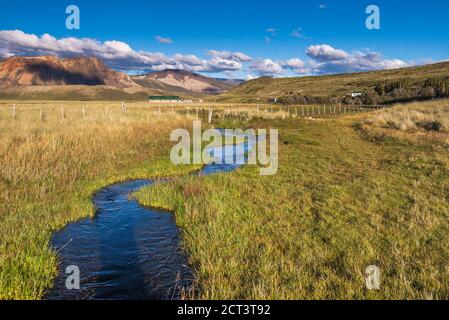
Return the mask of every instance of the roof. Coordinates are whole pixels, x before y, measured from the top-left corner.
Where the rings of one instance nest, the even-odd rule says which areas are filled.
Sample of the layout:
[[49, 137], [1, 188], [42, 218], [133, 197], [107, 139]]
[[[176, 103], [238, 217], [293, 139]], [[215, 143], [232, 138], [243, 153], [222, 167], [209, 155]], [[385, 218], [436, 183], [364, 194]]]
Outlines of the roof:
[[149, 96], [149, 100], [180, 100], [180, 97], [176, 96]]

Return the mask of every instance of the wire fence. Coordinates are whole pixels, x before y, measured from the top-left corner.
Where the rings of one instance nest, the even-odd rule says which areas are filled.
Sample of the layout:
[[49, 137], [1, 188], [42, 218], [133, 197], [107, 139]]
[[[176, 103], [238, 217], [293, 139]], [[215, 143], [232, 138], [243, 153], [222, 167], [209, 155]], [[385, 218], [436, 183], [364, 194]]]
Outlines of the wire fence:
[[107, 117], [112, 114], [118, 114], [125, 116], [128, 114], [154, 116], [170, 113], [196, 117], [204, 122], [211, 122], [218, 119], [236, 118], [241, 120], [258, 117], [306, 118], [307, 117], [320, 118], [351, 114], [374, 112], [387, 107], [378, 105], [308, 105], [286, 106], [255, 104], [197, 105], [180, 105], [176, 104], [166, 105], [162, 105], [135, 103], [123, 103], [106, 103], [90, 104], [74, 103], [62, 104], [14, 103], [10, 105], [0, 105], [0, 120], [10, 119], [14, 120], [25, 114], [29, 117], [33, 117], [41, 121], [45, 121], [50, 114], [54, 117], [56, 116], [63, 120], [70, 118], [80, 119], [95, 115], [101, 115]]

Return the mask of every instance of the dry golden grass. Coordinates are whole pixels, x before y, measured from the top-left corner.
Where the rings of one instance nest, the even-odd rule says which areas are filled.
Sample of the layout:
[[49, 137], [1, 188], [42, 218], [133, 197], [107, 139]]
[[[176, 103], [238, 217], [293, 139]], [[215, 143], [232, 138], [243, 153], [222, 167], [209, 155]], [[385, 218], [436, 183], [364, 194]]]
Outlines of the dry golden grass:
[[439, 142], [445, 144], [449, 144], [449, 100], [439, 100], [433, 101], [398, 105], [377, 112], [363, 122], [363, 127], [373, 133], [390, 136], [416, 142]]
[[[50, 287], [56, 272], [56, 256], [49, 246], [51, 233], [61, 228], [69, 222], [93, 214], [91, 196], [97, 189], [114, 182], [131, 178], [173, 175], [184, 173], [195, 168], [173, 166], [169, 159], [169, 135], [172, 129], [180, 127], [189, 128], [192, 119], [171, 112], [164, 114], [134, 107], [123, 113], [120, 104], [102, 103], [85, 103], [85, 117], [80, 103], [41, 103], [35, 104], [17, 105], [15, 119], [10, 104], [0, 106], [0, 299], [36, 299], [42, 297], [45, 289]], [[64, 105], [64, 119], [60, 107]]]

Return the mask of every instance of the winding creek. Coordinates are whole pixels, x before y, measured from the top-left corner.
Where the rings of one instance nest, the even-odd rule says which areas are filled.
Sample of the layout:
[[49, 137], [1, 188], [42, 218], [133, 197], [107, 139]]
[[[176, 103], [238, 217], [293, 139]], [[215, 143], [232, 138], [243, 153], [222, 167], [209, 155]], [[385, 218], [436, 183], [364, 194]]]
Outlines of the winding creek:
[[[59, 275], [55, 280], [53, 288], [44, 297], [51, 300], [94, 299], [175, 299], [179, 298], [181, 288], [188, 288], [193, 280], [193, 274], [188, 265], [187, 257], [181, 248], [180, 233], [173, 215], [166, 211], [143, 207], [130, 194], [144, 187], [156, 183], [164, 183], [164, 180], [134, 180], [108, 186], [95, 194], [93, 200], [97, 211], [94, 218], [87, 218], [71, 224], [53, 235], [51, 245], [58, 251], [59, 261]], [[222, 154], [224, 160], [234, 159], [233, 164], [211, 164], [206, 166], [197, 174], [208, 175], [233, 171], [243, 164], [246, 154], [254, 147], [254, 142], [250, 138], [241, 149], [231, 145], [208, 150], [213, 155]], [[65, 283], [68, 276], [65, 272], [67, 266], [78, 265], [80, 272], [80, 290], [68, 290]]]

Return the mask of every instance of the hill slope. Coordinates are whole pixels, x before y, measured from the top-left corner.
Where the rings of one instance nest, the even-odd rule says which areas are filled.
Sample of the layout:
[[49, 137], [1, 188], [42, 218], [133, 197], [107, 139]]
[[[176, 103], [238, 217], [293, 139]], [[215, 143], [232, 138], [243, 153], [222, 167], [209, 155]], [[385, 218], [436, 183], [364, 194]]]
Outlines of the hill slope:
[[215, 97], [216, 101], [227, 102], [257, 102], [259, 97], [260, 101], [268, 101], [276, 98], [281, 102], [288, 104], [299, 103], [323, 103], [335, 101], [342, 102], [344, 99], [348, 103], [357, 99], [348, 99], [347, 95], [356, 92], [365, 93], [364, 97], [360, 98], [362, 103], [380, 103], [406, 100], [424, 97], [437, 97], [447, 95], [449, 90], [449, 62], [441, 63], [409, 68], [349, 74], [287, 78], [272, 78], [264, 77], [248, 81], [228, 92]]
[[204, 97], [204, 94], [196, 92], [191, 91], [187, 89], [177, 86], [169, 85], [163, 82], [155, 80], [140, 76], [133, 76], [133, 81], [142, 87], [152, 92], [156, 95], [163, 95], [180, 96], [184, 98], [200, 98]]
[[151, 80], [163, 83], [173, 88], [174, 87], [181, 88], [191, 92], [205, 94], [216, 94], [228, 91], [236, 86], [236, 85], [233, 81], [221, 80], [207, 77], [191, 72], [182, 70], [172, 69], [168, 69], [163, 71], [150, 73], [145, 75], [135, 76], [132, 79], [145, 87], [145, 81]]
[[42, 57], [14, 57], [7, 59], [0, 64], [0, 84], [10, 86], [30, 86], [37, 85], [41, 86], [56, 85], [106, 85], [120, 88], [137, 87], [138, 85], [133, 82], [130, 77], [123, 73], [112, 70], [104, 65], [100, 59], [92, 57], [83, 57], [71, 59], [60, 59], [50, 56], [44, 56]]

